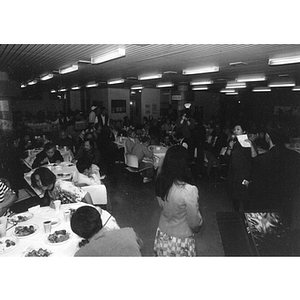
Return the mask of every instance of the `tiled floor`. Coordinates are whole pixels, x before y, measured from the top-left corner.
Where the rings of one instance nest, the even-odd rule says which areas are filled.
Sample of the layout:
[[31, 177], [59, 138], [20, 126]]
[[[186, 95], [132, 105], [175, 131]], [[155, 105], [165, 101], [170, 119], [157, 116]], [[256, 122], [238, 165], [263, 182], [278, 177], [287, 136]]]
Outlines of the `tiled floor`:
[[[119, 171], [107, 179], [106, 184], [112, 207], [112, 213], [121, 227], [132, 227], [142, 239], [144, 243], [142, 254], [144, 256], [152, 256], [154, 238], [161, 211], [156, 199], [155, 200], [154, 186], [153, 182], [145, 184], [142, 183], [142, 178], [137, 174], [126, 173], [126, 171]], [[216, 212], [225, 211], [231, 211], [232, 207], [226, 195], [224, 182], [210, 188], [206, 179], [200, 178], [196, 181], [199, 189], [200, 199], [200, 210], [204, 220], [204, 223], [200, 232], [196, 236], [197, 256], [223, 256], [224, 254], [220, 235], [216, 219]]]

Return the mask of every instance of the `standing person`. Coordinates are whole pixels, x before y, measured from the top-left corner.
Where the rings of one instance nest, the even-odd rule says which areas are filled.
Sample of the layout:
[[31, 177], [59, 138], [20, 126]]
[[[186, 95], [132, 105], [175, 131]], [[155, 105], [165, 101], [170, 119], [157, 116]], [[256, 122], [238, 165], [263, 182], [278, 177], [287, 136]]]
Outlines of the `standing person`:
[[261, 155], [258, 155], [254, 160], [252, 177], [252, 181], [250, 185], [250, 189], [252, 193], [253, 203], [253, 210], [271, 210], [280, 211], [286, 224], [291, 227], [300, 229], [300, 212], [299, 208], [300, 184], [300, 154], [295, 151], [287, 149], [285, 146], [285, 134], [274, 126], [271, 128], [267, 128], [265, 135], [265, 140], [268, 144], [269, 148], [267, 152]]
[[252, 164], [252, 157], [255, 157], [257, 154], [255, 150], [251, 141], [248, 139], [244, 140], [251, 145], [248, 147], [243, 147], [238, 140], [237, 137], [238, 136], [247, 134], [242, 125], [236, 125], [233, 130], [234, 135], [232, 139], [229, 143], [229, 147], [227, 148], [226, 155], [229, 155], [229, 165], [227, 179], [228, 193], [233, 202], [233, 207], [235, 211], [244, 211], [245, 208], [249, 210], [250, 204], [250, 197], [248, 191], [248, 186], [251, 180]]
[[154, 247], [154, 252], [155, 256], [196, 256], [194, 233], [199, 233], [203, 220], [199, 210], [198, 197], [199, 199], [198, 189], [193, 183], [192, 176], [189, 167], [189, 154], [187, 149], [179, 145], [177, 145], [168, 149], [160, 172], [155, 183], [155, 190], [157, 199], [159, 204], [163, 210], [159, 222], [155, 238]]
[[46, 164], [53, 163], [59, 163], [64, 161], [64, 159], [58, 149], [57, 151], [55, 145], [49, 142], [44, 145], [44, 149], [39, 153], [37, 154], [32, 166], [33, 169], [41, 166]]
[[88, 119], [89, 123], [88, 126], [89, 130], [93, 130], [95, 126], [95, 125], [98, 121], [97, 116], [95, 111], [97, 108], [96, 104], [91, 106], [91, 111], [90, 111]]
[[109, 127], [110, 125], [110, 120], [108, 116], [107, 111], [105, 107], [102, 107], [100, 111], [100, 114], [96, 117], [98, 117], [98, 122], [102, 128], [106, 126]]

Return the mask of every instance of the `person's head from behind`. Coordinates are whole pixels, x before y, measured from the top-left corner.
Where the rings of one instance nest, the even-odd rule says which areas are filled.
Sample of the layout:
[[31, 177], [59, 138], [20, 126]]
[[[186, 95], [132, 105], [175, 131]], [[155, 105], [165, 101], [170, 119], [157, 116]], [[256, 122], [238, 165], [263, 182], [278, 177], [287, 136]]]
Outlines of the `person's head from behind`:
[[144, 136], [146, 137], [142, 137], [141, 140], [142, 144], [146, 146], [147, 148], [150, 144], [150, 137], [148, 136]]
[[49, 142], [44, 145], [44, 150], [48, 158], [52, 158], [56, 150], [56, 149], [55, 145]]
[[89, 206], [83, 206], [79, 208], [78, 208], [72, 216], [71, 219], [71, 227], [72, 231], [82, 238], [89, 239], [102, 229], [103, 226], [100, 214], [96, 208]]
[[189, 166], [189, 154], [188, 150], [184, 147], [180, 145], [176, 145], [169, 148], [166, 153], [162, 166], [161, 171], [158, 176], [155, 188], [156, 190], [156, 194], [162, 198], [166, 197], [169, 190], [173, 184], [177, 184], [186, 183], [193, 184], [193, 180], [191, 172]]
[[86, 157], [83, 157], [79, 159], [78, 160], [76, 164], [76, 166], [79, 172], [85, 175], [87, 175], [89, 174], [89, 170], [92, 164], [92, 160], [90, 158]]
[[52, 189], [56, 181], [56, 177], [54, 173], [47, 168], [45, 167], [39, 167], [41, 168], [37, 168], [31, 176], [31, 182], [33, 187], [41, 190], [44, 191], [51, 189]]

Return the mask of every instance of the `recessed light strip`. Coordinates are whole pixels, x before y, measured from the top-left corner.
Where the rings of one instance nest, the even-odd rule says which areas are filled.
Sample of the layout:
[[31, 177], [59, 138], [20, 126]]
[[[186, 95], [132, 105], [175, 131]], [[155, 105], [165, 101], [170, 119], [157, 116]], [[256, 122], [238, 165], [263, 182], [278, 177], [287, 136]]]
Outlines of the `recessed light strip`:
[[188, 75], [199, 74], [206, 73], [217, 72], [219, 71], [219, 67], [217, 66], [213, 66], [211, 67], [207, 67], [195, 69], [187, 69], [182, 71], [183, 76], [184, 75]]
[[113, 80], [109, 80], [108, 79], [107, 84], [112, 84], [110, 85], [114, 84], [117, 84], [124, 83], [124, 79], [111, 79]]
[[59, 69], [59, 74], [64, 74], [76, 71], [78, 70], [78, 66], [79, 65], [75, 64], [71, 66], [66, 68]]
[[170, 83], [161, 83], [156, 85], [157, 89], [158, 88], [173, 87], [174, 85], [175, 84], [168, 82]]
[[255, 87], [257, 88], [253, 88], [252, 91], [255, 92], [270, 92], [271, 90], [271, 88], [263, 87]]
[[294, 87], [295, 85], [295, 83], [293, 82], [274, 82], [269, 84], [268, 83], [268, 87]]
[[197, 90], [208, 90], [208, 87], [206, 86], [200, 86], [198, 87], [194, 87], [191, 89], [196, 91]]
[[236, 79], [237, 82], [249, 82], [264, 81], [266, 80], [266, 77], [264, 76], [259, 76], [257, 77], [241, 77]]
[[118, 48], [118, 49], [109, 53], [95, 57], [92, 57], [91, 59], [91, 63], [94, 64], [98, 64], [102, 63], [115, 59], [119, 58], [124, 57], [126, 53], [125, 48]]
[[204, 80], [206, 81], [203, 80], [201, 81], [194, 81], [190, 82], [190, 85], [204, 85], [211, 84], [214, 82], [211, 80]]
[[49, 73], [50, 74], [42, 75], [40, 78], [40, 80], [45, 81], [53, 78], [53, 74]]
[[140, 76], [139, 75], [138, 80], [144, 80], [157, 79], [162, 78], [162, 74], [153, 74], [155, 75], [150, 75]]
[[270, 66], [279, 65], [289, 64], [300, 63], [300, 56], [295, 56], [291, 57], [275, 58], [269, 59], [268, 63]]

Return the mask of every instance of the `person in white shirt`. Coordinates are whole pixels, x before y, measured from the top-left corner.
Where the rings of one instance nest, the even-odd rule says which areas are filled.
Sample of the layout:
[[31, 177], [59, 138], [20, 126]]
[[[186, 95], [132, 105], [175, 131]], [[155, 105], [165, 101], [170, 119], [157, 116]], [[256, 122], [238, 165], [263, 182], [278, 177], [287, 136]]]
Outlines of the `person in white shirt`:
[[89, 158], [83, 157], [77, 161], [76, 166], [79, 173], [78, 175], [78, 179], [76, 184], [77, 186], [92, 185], [97, 185], [102, 184], [101, 182], [101, 178], [103, 179], [104, 177], [100, 177], [100, 173], [99, 168], [97, 165], [93, 164]]

